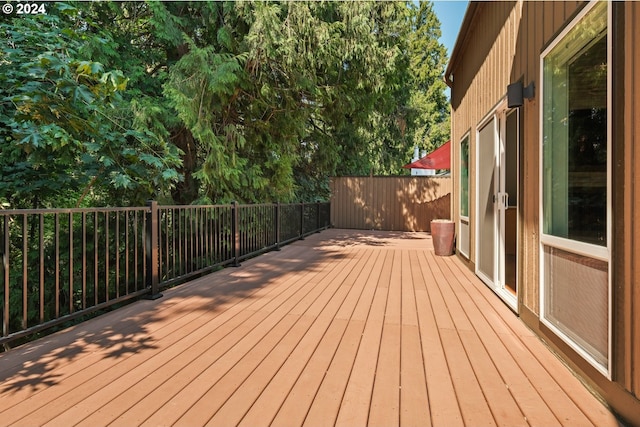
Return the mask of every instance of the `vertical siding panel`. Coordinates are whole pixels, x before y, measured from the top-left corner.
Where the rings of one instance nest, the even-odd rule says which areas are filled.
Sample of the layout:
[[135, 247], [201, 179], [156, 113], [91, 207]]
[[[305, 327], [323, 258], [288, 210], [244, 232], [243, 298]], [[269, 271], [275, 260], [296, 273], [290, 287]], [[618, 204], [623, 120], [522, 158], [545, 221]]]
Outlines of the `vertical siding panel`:
[[[553, 17], [553, 26], [552, 30], [554, 33], [562, 26], [566, 19], [565, 10], [565, 5], [561, 2], [553, 2], [553, 11], [551, 16]], [[548, 36], [551, 37], [553, 33]]]
[[[533, 158], [538, 156], [536, 150], [537, 144], [535, 137], [534, 127], [536, 126], [533, 108], [530, 104], [525, 104], [524, 111], [525, 140], [523, 146], [525, 151], [524, 174], [526, 200], [523, 207], [524, 211], [524, 255], [525, 275], [522, 281], [523, 305], [534, 313], [538, 314], [537, 288], [538, 282], [535, 274], [537, 264], [536, 249], [537, 221], [536, 206], [531, 199], [537, 190], [534, 184], [535, 172], [533, 165]], [[535, 2], [525, 2], [523, 6], [524, 10], [523, 17], [525, 24], [523, 36], [526, 47], [523, 60], [526, 65], [525, 81], [528, 82], [535, 78], [535, 67], [532, 59], [536, 57], [535, 52], [535, 45], [538, 27], [536, 20]]]
[[[632, 147], [634, 159], [631, 180], [633, 195], [630, 205], [635, 208], [640, 201], [640, 188], [635, 181], [637, 174], [636, 166], [640, 160], [640, 150], [635, 149], [640, 133], [640, 121], [637, 117], [640, 113], [639, 99], [640, 95], [640, 85], [637, 78], [640, 68], [640, 35], [637, 30], [640, 20], [640, 5], [636, 2], [631, 2], [626, 6], [631, 9], [627, 15], [630, 22], [625, 23], [626, 33], [630, 37], [629, 48], [632, 54], [624, 56], [629, 62], [626, 74], [631, 81], [629, 86], [632, 96], [627, 96], [631, 104], [629, 109], [633, 119], [625, 122], [632, 123], [633, 129], [628, 134], [631, 140], [627, 147]], [[628, 298], [629, 302], [627, 309], [631, 315], [630, 336], [628, 336], [630, 360], [626, 370], [633, 374], [633, 382], [631, 390], [636, 397], [640, 397], [640, 352], [638, 348], [640, 344], [640, 291], [637, 286], [640, 281], [639, 267], [640, 263], [640, 251], [634, 238], [633, 243], [633, 280], [629, 282]], [[637, 236], [640, 232], [640, 209], [634, 209], [632, 228], [633, 236]]]
[[[497, 35], [497, 45], [492, 46], [491, 55], [492, 60], [489, 67], [487, 67], [487, 72], [491, 77], [492, 81], [491, 102], [494, 105], [497, 101], [497, 95], [499, 92], [498, 88], [500, 79], [500, 74], [502, 70], [501, 65], [499, 62], [499, 49], [501, 46], [503, 41], [500, 35], [498, 16], [502, 14], [502, 11], [499, 11], [499, 14], [492, 14], [492, 27]], [[506, 3], [499, 3], [499, 8], [503, 9]]]
[[[636, 161], [635, 138], [633, 127], [635, 88], [633, 74], [635, 66], [633, 57], [635, 44], [634, 38], [630, 37], [625, 39], [625, 77], [624, 86], [632, 96], [625, 97], [624, 106], [624, 126], [625, 144], [624, 179], [625, 183], [624, 190], [624, 230], [631, 230], [631, 235], [635, 236], [636, 232], [634, 220], [635, 191], [634, 168]], [[635, 386], [632, 374], [632, 368], [634, 355], [633, 342], [633, 288], [632, 283], [636, 282], [635, 272], [637, 263], [635, 239], [626, 238], [624, 245], [625, 259], [623, 277], [623, 313], [624, 334], [623, 338], [624, 344], [623, 351], [624, 357], [622, 361], [624, 376], [619, 379], [627, 389], [633, 390]], [[625, 28], [633, 24], [633, 6], [627, 2], [625, 13]]]

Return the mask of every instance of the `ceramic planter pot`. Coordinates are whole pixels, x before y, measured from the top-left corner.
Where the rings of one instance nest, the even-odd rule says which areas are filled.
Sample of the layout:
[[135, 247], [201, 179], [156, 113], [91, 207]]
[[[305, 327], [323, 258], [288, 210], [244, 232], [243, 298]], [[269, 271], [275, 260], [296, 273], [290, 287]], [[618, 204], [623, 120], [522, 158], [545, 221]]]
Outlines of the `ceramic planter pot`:
[[455, 225], [452, 220], [436, 219], [431, 221], [430, 225], [435, 254], [441, 256], [449, 256], [453, 254], [455, 235]]

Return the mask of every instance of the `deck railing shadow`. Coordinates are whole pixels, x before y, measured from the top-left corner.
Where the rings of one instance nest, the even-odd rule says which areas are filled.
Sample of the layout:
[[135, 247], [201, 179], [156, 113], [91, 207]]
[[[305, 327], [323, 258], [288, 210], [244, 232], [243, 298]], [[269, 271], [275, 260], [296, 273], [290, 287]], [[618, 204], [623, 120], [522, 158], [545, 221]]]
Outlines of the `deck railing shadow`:
[[242, 205], [238, 204], [201, 206], [158, 206], [155, 201], [144, 207], [120, 208], [22, 210], [0, 210], [0, 299], [2, 310], [0, 318], [0, 344], [18, 343], [29, 340], [55, 328], [65, 327], [96, 312], [115, 308], [141, 297], [154, 298], [161, 296], [161, 290], [226, 266], [238, 265], [244, 260], [280, 247], [329, 226], [329, 203], [314, 203]]
[[[3, 362], [0, 368], [0, 390], [18, 393], [24, 390], [31, 392], [40, 390], [58, 384], [61, 374], [53, 374], [61, 365], [80, 359], [87, 360], [85, 369], [91, 369], [90, 359], [95, 355], [101, 359], [124, 360], [142, 350], [156, 348], [161, 344], [157, 341], [164, 338], [153, 338], [156, 324], [179, 323], [182, 317], [200, 311], [204, 314], [229, 308], [228, 304], [242, 299], [250, 301], [258, 290], [270, 284], [283, 282], [281, 277], [297, 271], [303, 271], [308, 275], [321, 270], [317, 266], [326, 265], [328, 259], [345, 258], [345, 254], [328, 248], [302, 251], [293, 247], [287, 247], [276, 253], [263, 255], [247, 261], [247, 268], [230, 268], [197, 278], [185, 285], [171, 289], [171, 298], [154, 300], [141, 300], [110, 313], [110, 323], [106, 328], [104, 322], [90, 321], [57, 334], [55, 349], [48, 344], [46, 337], [28, 346], [16, 348], [3, 355]], [[170, 317], [172, 322], [165, 322]]]

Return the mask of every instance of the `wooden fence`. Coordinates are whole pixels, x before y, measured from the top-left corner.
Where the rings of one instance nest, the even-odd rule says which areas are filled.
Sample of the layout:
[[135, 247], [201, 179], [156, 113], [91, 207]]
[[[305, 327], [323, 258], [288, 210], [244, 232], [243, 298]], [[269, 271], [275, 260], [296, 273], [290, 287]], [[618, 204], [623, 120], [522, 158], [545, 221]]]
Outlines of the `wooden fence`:
[[369, 229], [393, 231], [430, 231], [430, 220], [440, 218], [450, 219], [450, 209], [451, 177], [407, 176], [405, 177], [335, 177], [331, 179], [331, 223], [335, 228], [358, 229]]

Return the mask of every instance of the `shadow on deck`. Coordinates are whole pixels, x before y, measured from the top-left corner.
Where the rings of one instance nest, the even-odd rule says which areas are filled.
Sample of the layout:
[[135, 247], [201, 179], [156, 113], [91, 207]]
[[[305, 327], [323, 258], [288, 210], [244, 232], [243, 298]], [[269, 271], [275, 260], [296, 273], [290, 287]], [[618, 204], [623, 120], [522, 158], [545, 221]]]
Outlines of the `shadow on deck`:
[[572, 425], [618, 425], [612, 414], [575, 378], [498, 298], [454, 257], [435, 257], [429, 234], [330, 230], [245, 262], [240, 268], [228, 268], [164, 292], [164, 297], [155, 301], [141, 301], [0, 355], [0, 419], [3, 425], [119, 426], [144, 425], [348, 425], [472, 425]]

